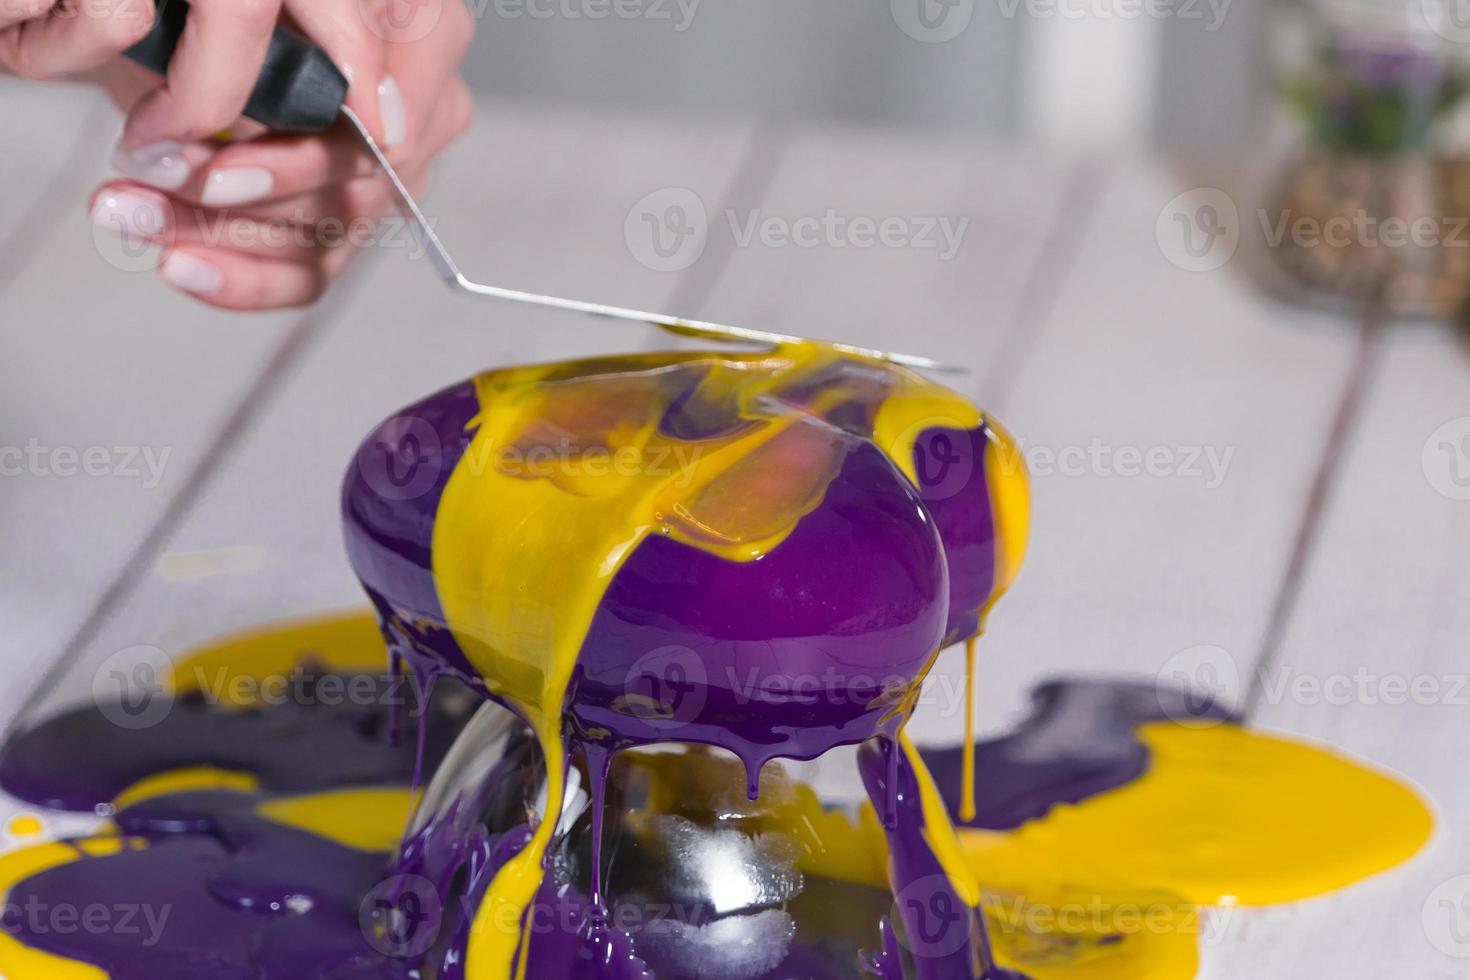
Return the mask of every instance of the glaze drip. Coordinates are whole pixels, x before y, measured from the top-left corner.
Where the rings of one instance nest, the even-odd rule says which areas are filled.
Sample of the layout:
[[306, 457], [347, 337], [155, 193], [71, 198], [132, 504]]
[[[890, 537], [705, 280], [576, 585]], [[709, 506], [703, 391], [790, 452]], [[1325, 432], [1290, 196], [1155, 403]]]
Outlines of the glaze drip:
[[[758, 803], [746, 803], [737, 760], [693, 745], [680, 753], [621, 753], [611, 765], [606, 815], [616, 815], [612, 850], [596, 864], [606, 874], [605, 928], [587, 933], [593, 842], [605, 840], [585, 802], [554, 839], [552, 871], [532, 901], [537, 922], [570, 922], [574, 929], [533, 929], [527, 955], [550, 975], [617, 980], [683, 976], [675, 964], [721, 920], [690, 906], [683, 918], [660, 924], [638, 911], [656, 899], [646, 883], [649, 868], [680, 867], [663, 826], [726, 849], [737, 840], [759, 841], [777, 867], [723, 928], [755, 929], [769, 942], [789, 929], [746, 920], [752, 915], [790, 915], [803, 924], [777, 968], [745, 979], [950, 976], [940, 965], [989, 955], [997, 978], [1017, 970], [1034, 979], [1135, 977], [1181, 980], [1196, 968], [1200, 903], [1280, 901], [1314, 894], [1402, 861], [1429, 833], [1428, 811], [1412, 792], [1386, 777], [1320, 749], [1248, 732], [1229, 722], [1212, 727], [1143, 720], [1130, 733], [1146, 758], [1141, 773], [1100, 792], [1090, 772], [1068, 786], [1039, 750], [1028, 760], [1005, 759], [993, 746], [1026, 742], [1070, 713], [1058, 731], [1107, 743], [1116, 730], [1106, 713], [1055, 707], [1087, 700], [1145, 717], [1144, 685], [1054, 681], [1036, 698], [1040, 713], [1012, 736], [976, 746], [978, 787], [1001, 787], [1035, 767], [1032, 801], [1052, 797], [1043, 817], [1009, 831], [958, 830], [954, 838], [968, 873], [957, 882], [935, 861], [931, 831], [944, 786], [923, 787], [909, 747], [899, 756], [898, 825], [885, 832], [870, 805], [854, 817], [826, 806], [808, 786], [767, 769]], [[471, 723], [425, 800], [441, 817], [421, 810], [396, 858], [391, 853], [413, 801], [407, 784], [281, 795], [250, 789], [191, 791], [150, 777], [98, 837], [22, 850], [0, 859], [8, 916], [0, 936], [0, 973], [13, 980], [193, 980], [204, 961], [218, 977], [408, 980], [416, 969], [437, 980], [466, 977], [462, 954], [487, 882], [530, 839], [526, 811], [545, 779], [531, 732], [503, 712]], [[83, 902], [187, 910], [149, 930], [89, 933], [37, 930], [25, 910]], [[437, 897], [444, 909], [429, 933], [381, 932], [369, 914], [392, 882], [423, 880], [411, 894]], [[878, 742], [859, 750], [864, 780], [882, 781], [887, 765]], [[869, 923], [851, 948], [832, 945], [852, 922]], [[1321, 828], [1351, 810], [1361, 815], [1318, 843]], [[176, 750], [136, 760], [144, 770], [172, 765]], [[969, 942], [977, 909], [988, 928], [989, 946]], [[1302, 835], [1277, 844], [1285, 815], [1302, 824]], [[916, 887], [891, 893], [894, 864]], [[474, 746], [492, 748], [478, 769], [463, 755]], [[406, 779], [384, 752], [383, 779]], [[848, 948], [846, 969], [833, 965], [832, 949]], [[1071, 926], [1065, 912], [1097, 910]], [[1142, 930], [1139, 915], [1166, 925]]]
[[[648, 355], [493, 371], [472, 381], [473, 400], [453, 389], [408, 412], [413, 420], [434, 419], [442, 478], [401, 528], [364, 502], [363, 483], [351, 474], [344, 494], [350, 555], [381, 611], [396, 655], [462, 672], [527, 722], [550, 766], [544, 814], [559, 814], [567, 797], [562, 775], [573, 757], [668, 741], [703, 742], [731, 750], [745, 762], [747, 792], [756, 793], [762, 768], [774, 757], [812, 759], [837, 746], [880, 738], [896, 771], [898, 736], [941, 644], [969, 634], [1020, 565], [1026, 518], [1024, 471], [1008, 437], [965, 400], [906, 370], [806, 344], [764, 353]], [[491, 883], [467, 958], [489, 976], [524, 974], [524, 920], [542, 881], [555, 820], [542, 819], [527, 846]], [[407, 584], [383, 545], [428, 530], [429, 542], [397, 550], [397, 558], [420, 561]], [[399, 457], [409, 430], [400, 417], [371, 440]], [[821, 565], [842, 565], [851, 578], [835, 591]], [[878, 802], [886, 826], [897, 821], [897, 801]], [[425, 603], [424, 578], [432, 579], [434, 603]], [[416, 516], [431, 507], [434, 519], [425, 527]], [[826, 690], [796, 690], [818, 679]]]
[[[765, 352], [652, 354], [495, 370], [428, 398], [378, 427], [359, 452], [342, 488], [347, 549], [375, 615], [281, 628], [202, 649], [174, 672], [172, 712], [161, 726], [130, 733], [97, 722], [101, 709], [71, 712], [21, 733], [0, 756], [0, 783], [39, 805], [118, 811], [93, 837], [0, 857], [8, 926], [0, 935], [0, 971], [11, 980], [178, 980], [204, 972], [232, 980], [520, 980], [527, 977], [704, 980], [1183, 978], [1195, 971], [1198, 937], [1185, 926], [1138, 932], [1116, 912], [1137, 907], [1174, 909], [1185, 919], [1213, 901], [1282, 901], [1335, 888], [1409, 858], [1430, 833], [1428, 809], [1401, 783], [1323, 750], [1242, 730], [1224, 711], [1147, 684], [1056, 682], [1037, 691], [1034, 716], [1009, 737], [974, 743], [975, 638], [1022, 563], [1030, 508], [1024, 468], [1011, 437], [967, 400], [903, 369], [803, 343]], [[382, 663], [377, 626], [393, 667], [367, 710], [325, 710], [210, 694], [198, 667], [249, 677], [305, 666], [314, 686]], [[920, 753], [902, 731], [940, 649], [965, 641], [968, 718], [961, 746]], [[8, 910], [54, 907], [92, 894], [186, 910], [145, 946], [135, 935], [62, 933]], [[787, 766], [848, 751], [867, 797], [856, 809], [831, 807]], [[401, 667], [430, 694], [413, 745], [397, 743]], [[1088, 903], [1103, 910], [1076, 930], [1057, 911]], [[466, 689], [491, 701], [469, 716]]]

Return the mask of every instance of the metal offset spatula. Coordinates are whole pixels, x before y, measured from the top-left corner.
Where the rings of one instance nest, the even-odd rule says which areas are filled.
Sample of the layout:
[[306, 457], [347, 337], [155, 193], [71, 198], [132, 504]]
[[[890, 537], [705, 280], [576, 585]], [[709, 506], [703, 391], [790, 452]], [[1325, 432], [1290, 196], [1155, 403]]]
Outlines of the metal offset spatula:
[[[440, 276], [453, 288], [477, 295], [662, 326], [678, 332], [766, 344], [787, 343], [801, 338], [769, 332], [584, 301], [542, 295], [473, 282], [462, 273], [379, 146], [357, 115], [344, 104], [349, 82], [324, 51], [299, 34], [284, 27], [275, 28], [261, 73], [243, 113], [273, 130], [291, 132], [317, 132], [332, 126], [340, 116], [356, 131], [392, 184], [401, 204], [414, 223]], [[186, 24], [189, 10], [187, 0], [160, 0], [151, 33], [124, 53], [130, 60], [164, 75]], [[840, 351], [933, 371], [962, 372], [967, 369], [943, 364], [921, 356], [878, 351], [850, 345], [832, 344]]]

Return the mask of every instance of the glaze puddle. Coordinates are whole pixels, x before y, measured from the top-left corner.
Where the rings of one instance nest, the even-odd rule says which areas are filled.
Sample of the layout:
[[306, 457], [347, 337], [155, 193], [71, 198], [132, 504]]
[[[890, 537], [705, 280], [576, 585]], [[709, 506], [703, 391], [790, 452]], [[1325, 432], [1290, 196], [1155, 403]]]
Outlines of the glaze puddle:
[[[978, 787], [1021, 786], [1038, 817], [1001, 832], [958, 828], [955, 838], [983, 891], [980, 902], [999, 964], [1032, 977], [1192, 977], [1204, 921], [1196, 908], [1232, 895], [1241, 905], [1292, 900], [1347, 883], [1408, 858], [1430, 831], [1427, 811], [1411, 792], [1387, 778], [1318, 748], [1251, 733], [1231, 723], [1208, 727], [1154, 720], [1170, 706], [1168, 697], [1136, 683], [1071, 681], [1051, 683], [1037, 693], [1035, 714], [1010, 736], [975, 745]], [[437, 977], [464, 976], [442, 966], [445, 952], [468, 927], [475, 896], [444, 914], [433, 943], [394, 942], [364, 927], [378, 898], [401, 907], [383, 884], [452, 867], [477, 867], [481, 886], [526, 838], [526, 831], [490, 835], [477, 822], [483, 813], [532, 795], [513, 783], [540, 768], [534, 741], [526, 730], [483, 790], [502, 793], [426, 857], [426, 833], [393, 858], [413, 801], [405, 762], [380, 745], [378, 771], [353, 774], [367, 784], [297, 794], [248, 789], [192, 791], [156, 777], [189, 756], [183, 745], [149, 756], [148, 734], [89, 726], [74, 728], [69, 747], [78, 759], [121, 741], [138, 772], [157, 768], [107, 828], [91, 839], [22, 850], [0, 858], [8, 914], [0, 941], [0, 971], [8, 978], [171, 980], [201, 976], [404, 980], [424, 957], [441, 956]], [[887, 896], [887, 835], [870, 807], [858, 821], [824, 807], [813, 792], [771, 792], [769, 776], [763, 788], [779, 801], [757, 819], [766, 835], [810, 825], [825, 846], [799, 849], [800, 898], [871, 915], [877, 935], [893, 901]], [[66, 906], [138, 907], [136, 927], [93, 934], [34, 930], [25, 910]], [[1080, 735], [1131, 761], [1102, 789], [1093, 767], [1081, 769], [1076, 784], [1056, 775], [1063, 761], [1035, 748], [1050, 730], [1068, 738], [1048, 743], [1063, 752]], [[537, 906], [577, 927], [538, 944], [550, 977], [578, 974], [549, 966], [554, 956], [575, 957], [585, 901], [552, 891]], [[53, 792], [84, 801], [98, 792], [94, 768], [62, 768]], [[738, 761], [711, 757], [704, 779], [740, 785]], [[865, 749], [864, 776], [875, 779], [887, 767], [877, 742]], [[668, 797], [698, 797], [645, 759]], [[600, 974], [605, 977], [646, 975], [625, 956]], [[928, 753], [941, 780], [959, 748]], [[869, 954], [874, 976], [903, 976], [884, 969], [881, 941]], [[1000, 824], [1014, 793], [976, 819]], [[772, 976], [859, 976], [857, 962], [848, 973], [776, 972]], [[265, 631], [270, 646], [290, 645], [290, 630]], [[304, 725], [329, 730], [337, 720], [326, 711]], [[1069, 712], [1068, 704], [1109, 705], [1110, 711]], [[719, 803], [725, 813], [737, 807], [744, 788]], [[286, 764], [290, 743], [277, 743], [275, 765]], [[624, 933], [611, 932], [607, 945], [629, 947]], [[1078, 715], [1107, 722], [1079, 731]], [[652, 802], [654, 811], [676, 810], [669, 798]], [[52, 737], [59, 729], [46, 725], [30, 737]], [[1321, 828], [1336, 823], [1342, 833], [1321, 837]], [[201, 753], [190, 768], [218, 763]], [[613, 784], [637, 782], [615, 772]], [[232, 709], [212, 707], [226, 721]]]
[[[493, 371], [412, 406], [374, 431], [349, 470], [342, 495], [349, 553], [375, 614], [285, 627], [200, 650], [175, 669], [172, 710], [158, 725], [128, 732], [108, 723], [105, 705], [76, 710], [26, 730], [0, 755], [0, 785], [32, 803], [78, 809], [116, 803], [114, 819], [89, 841], [44, 845], [0, 858], [7, 907], [0, 970], [10, 980], [173, 980], [185, 977], [340, 980], [696, 977], [707, 980], [1191, 977], [1204, 904], [1288, 901], [1336, 888], [1408, 859], [1432, 830], [1425, 805], [1400, 783], [1321, 749], [1244, 730], [1222, 711], [1136, 683], [1059, 681], [1039, 689], [1033, 717], [1007, 738], [920, 753], [902, 733], [923, 679], [942, 647], [974, 640], [1021, 564], [1029, 512], [1024, 467], [1005, 430], [963, 399], [904, 369], [798, 344], [758, 354], [651, 354]], [[63, 930], [35, 911], [91, 904], [175, 911], [153, 931]], [[868, 796], [859, 807], [833, 808], [805, 780], [802, 760], [844, 759]], [[299, 661], [312, 679], [281, 703], [264, 704], [210, 679], [289, 673]], [[382, 663], [381, 627], [394, 668], [349, 709], [315, 696]], [[398, 666], [427, 693], [428, 710], [404, 719]], [[417, 721], [417, 738], [385, 745], [402, 721]]]

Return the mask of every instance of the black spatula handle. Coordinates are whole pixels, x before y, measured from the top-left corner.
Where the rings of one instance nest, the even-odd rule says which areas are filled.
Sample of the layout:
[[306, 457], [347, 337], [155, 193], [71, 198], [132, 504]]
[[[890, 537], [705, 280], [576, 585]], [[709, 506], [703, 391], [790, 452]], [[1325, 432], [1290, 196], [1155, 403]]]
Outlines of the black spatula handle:
[[[277, 27], [272, 36], [262, 70], [246, 105], [244, 115], [278, 131], [314, 132], [325, 129], [334, 122], [346, 96], [349, 82], [323, 50], [301, 35], [285, 27]], [[124, 53], [131, 61], [160, 74], [165, 74], [183, 31], [189, 12], [188, 0], [159, 0], [153, 27], [148, 35]]]

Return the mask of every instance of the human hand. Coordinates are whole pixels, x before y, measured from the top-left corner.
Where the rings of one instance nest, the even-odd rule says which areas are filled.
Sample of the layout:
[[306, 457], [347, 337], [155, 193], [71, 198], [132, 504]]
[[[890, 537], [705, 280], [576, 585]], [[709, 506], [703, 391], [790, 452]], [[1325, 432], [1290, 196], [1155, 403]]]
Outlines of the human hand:
[[152, 0], [0, 0], [0, 67], [24, 78], [42, 79], [81, 74], [108, 63], [147, 34], [153, 22], [154, 8]]
[[[360, 248], [378, 239], [382, 217], [392, 209], [391, 190], [352, 131], [342, 124], [315, 135], [268, 133], [239, 115], [254, 85], [278, 11], [275, 0], [194, 0], [188, 24], [165, 81], [117, 58], [98, 75], [128, 117], [112, 163], [127, 179], [104, 182], [89, 198], [90, 217], [104, 229], [164, 245], [159, 272], [168, 283], [212, 305], [233, 309], [269, 309], [304, 305], [314, 301]], [[435, 6], [432, 30], [414, 30], [413, 40], [398, 40], [387, 19], [387, 0], [284, 0], [287, 21], [322, 47], [351, 81], [346, 101], [377, 137], [414, 191], [422, 191], [430, 161], [470, 124], [473, 99], [456, 71], [472, 35], [472, 21], [461, 0], [446, 0]], [[200, 14], [223, 2], [250, 9], [211, 19]], [[147, 0], [80, 0], [84, 3], [139, 3]], [[210, 136], [228, 127], [229, 141]]]

